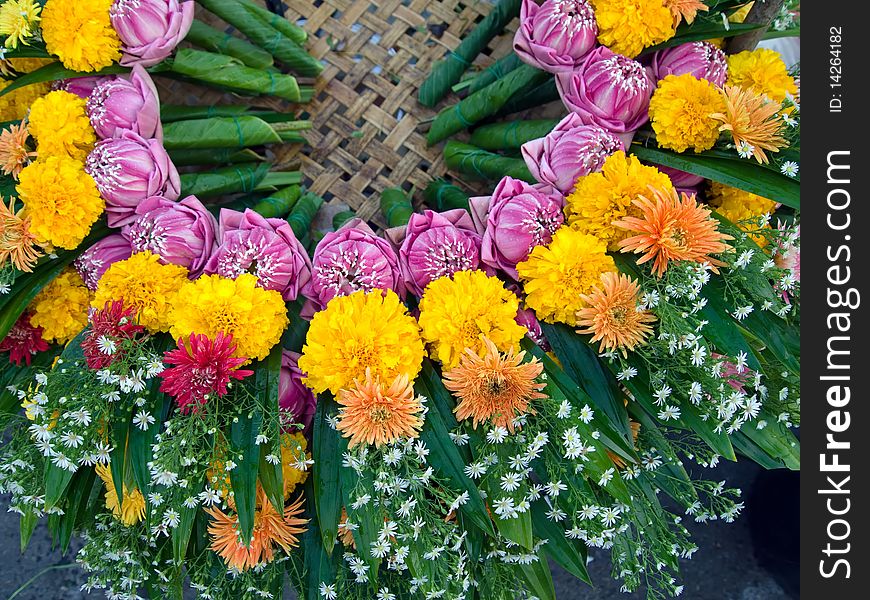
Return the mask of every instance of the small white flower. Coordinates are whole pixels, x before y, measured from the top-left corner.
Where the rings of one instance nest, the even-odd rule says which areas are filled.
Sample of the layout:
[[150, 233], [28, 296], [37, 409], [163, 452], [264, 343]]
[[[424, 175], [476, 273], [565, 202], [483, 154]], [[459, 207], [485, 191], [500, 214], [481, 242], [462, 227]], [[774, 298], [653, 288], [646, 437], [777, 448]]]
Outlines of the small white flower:
[[692, 351], [691, 360], [693, 365], [698, 366], [703, 365], [706, 358], [706, 347], [700, 345], [696, 345]]
[[162, 522], [169, 527], [175, 529], [180, 523], [180, 514], [174, 509], [170, 508], [165, 511]]
[[630, 366], [623, 368], [623, 369], [617, 373], [617, 380], [620, 381], [630, 380], [638, 374], [637, 368]]
[[594, 411], [590, 408], [588, 404], [585, 404], [579, 413], [579, 418], [583, 423], [587, 424], [591, 422], [594, 416]]
[[78, 448], [84, 442], [84, 438], [74, 432], [67, 432], [58, 437], [63, 445], [69, 448]]
[[546, 492], [550, 497], [554, 498], [558, 497], [561, 492], [568, 490], [567, 486], [560, 480], [554, 482], [550, 482], [544, 486]]
[[605, 486], [613, 479], [615, 472], [615, 468], [609, 468], [605, 471], [604, 471], [599, 479], [598, 484], [601, 488]]
[[754, 249], [748, 249], [741, 253], [740, 255], [734, 263], [736, 267], [741, 268], [746, 267], [750, 263], [754, 253]]
[[219, 490], [214, 490], [210, 487], [206, 486], [205, 490], [198, 495], [199, 499], [204, 506], [212, 506], [220, 502], [222, 492]]
[[504, 427], [499, 426], [495, 426], [487, 433], [486, 438], [489, 443], [497, 444], [501, 444], [508, 436], [508, 430]]
[[140, 411], [133, 417], [133, 424], [143, 431], [147, 430], [151, 425], [155, 423], [155, 419], [149, 412], [145, 411]]
[[268, 442], [268, 437], [264, 434], [261, 433], [256, 436], [255, 441], [255, 445], [259, 445], [264, 444]]
[[449, 434], [453, 443], [457, 446], [463, 446], [468, 444], [470, 440], [470, 436], [465, 433], [457, 433], [451, 432]]
[[97, 347], [100, 353], [105, 355], [110, 356], [115, 354], [117, 350], [117, 346], [115, 342], [110, 338], [104, 335], [100, 335], [97, 340]]
[[483, 464], [479, 462], [475, 462], [466, 466], [464, 470], [467, 476], [473, 479], [478, 479], [484, 475], [485, 475], [487, 471], [487, 467]]
[[791, 161], [786, 161], [780, 166], [781, 173], [789, 177], [794, 178], [796, 177], [799, 171], [799, 166], [797, 162]]
[[358, 497], [351, 505], [352, 509], [357, 510], [367, 505], [371, 501], [371, 497], [368, 493]]
[[736, 151], [741, 158], [747, 159], [752, 157], [755, 150], [754, 146], [745, 141], [741, 141], [736, 147]]
[[335, 584], [326, 584], [325, 582], [321, 582], [319, 586], [319, 590], [321, 597], [325, 600], [337, 600], [337, 596]]
[[571, 408], [572, 408], [570, 402], [565, 398], [560, 404], [556, 414], [557, 418], [564, 419], [570, 416]]
[[736, 357], [737, 361], [735, 365], [738, 374], [742, 374], [746, 370], [747, 362], [747, 355], [745, 351], [740, 351]]
[[746, 305], [748, 306], [739, 307], [734, 311], [733, 315], [738, 321], [742, 321], [744, 319], [753, 312], [754, 308], [752, 305]]
[[666, 384], [654, 393], [655, 400], [657, 405], [664, 403], [671, 394], [673, 390]]
[[512, 472], [506, 474], [501, 477], [501, 481], [500, 488], [506, 492], [512, 492], [519, 488], [523, 478], [519, 473]]
[[44, 373], [37, 373], [35, 376], [35, 381], [40, 385], [44, 385], [47, 383], [48, 379], [46, 374]]
[[658, 418], [663, 421], [675, 420], [680, 418], [681, 412], [679, 408], [675, 406], [671, 405], [666, 405], [658, 414]]
[[196, 497], [188, 497], [183, 503], [183, 505], [187, 508], [192, 509], [197, 507], [198, 505], [198, 501]]

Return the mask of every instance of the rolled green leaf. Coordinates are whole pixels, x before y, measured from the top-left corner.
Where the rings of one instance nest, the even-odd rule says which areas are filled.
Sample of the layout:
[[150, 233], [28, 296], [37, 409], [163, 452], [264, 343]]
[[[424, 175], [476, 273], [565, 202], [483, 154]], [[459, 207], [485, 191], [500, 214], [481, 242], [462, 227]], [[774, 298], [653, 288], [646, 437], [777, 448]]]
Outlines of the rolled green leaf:
[[469, 143], [489, 151], [508, 150], [517, 150], [526, 142], [543, 137], [550, 133], [557, 124], [558, 120], [527, 120], [525, 121], [518, 121], [495, 123], [477, 128], [472, 134]]
[[170, 66], [171, 72], [193, 79], [200, 83], [249, 95], [266, 95], [275, 96], [293, 102], [307, 102], [313, 93], [310, 88], [300, 88], [294, 76], [274, 72], [253, 69], [228, 56], [187, 48], [178, 51]]
[[195, 195], [201, 197], [216, 196], [233, 193], [248, 193], [254, 191], [259, 183], [264, 179], [272, 165], [268, 163], [260, 163], [255, 165], [251, 164], [239, 165], [217, 169], [208, 172], [186, 173], [181, 175], [181, 196]]
[[414, 211], [411, 201], [402, 189], [397, 187], [391, 187], [384, 190], [381, 195], [380, 206], [381, 210], [385, 217], [388, 227], [395, 227], [406, 225]]
[[307, 53], [298, 43], [287, 37], [280, 31], [251, 12], [243, 3], [236, 0], [199, 0], [199, 4], [228, 23], [234, 26], [256, 45], [272, 54], [276, 59], [291, 69], [305, 76], [314, 77], [320, 74], [324, 68], [322, 64]]
[[199, 119], [217, 117], [254, 116], [270, 123], [289, 121], [294, 121], [295, 117], [294, 113], [278, 112], [253, 108], [246, 105], [218, 105], [198, 106], [163, 104], [161, 108], [161, 121], [165, 123], [189, 119]]
[[470, 95], [458, 103], [442, 110], [435, 119], [427, 136], [427, 144], [432, 145], [453, 135], [496, 113], [515, 95], [530, 87], [536, 87], [548, 79], [553, 79], [552, 75], [527, 65], [521, 65], [503, 78]]
[[519, 14], [521, 0], [500, 0], [476, 28], [467, 34], [458, 47], [435, 65], [430, 74], [419, 90], [418, 99], [422, 105], [433, 108], [461, 78], [464, 73], [480, 53], [495, 36], [499, 34], [512, 19]]
[[274, 63], [272, 55], [266, 51], [251, 44], [244, 40], [214, 28], [198, 19], [194, 19], [189, 32], [185, 40], [206, 50], [212, 51], [231, 56], [240, 60], [248, 66], [261, 69], [272, 67]]
[[163, 144], [166, 149], [235, 148], [239, 149], [249, 147], [281, 142], [282, 138], [271, 125], [256, 117], [248, 116], [239, 116], [235, 117], [220, 117], [179, 121], [165, 124]]
[[255, 192], [265, 191], [274, 192], [283, 187], [287, 186], [300, 184], [302, 179], [302, 174], [298, 171], [269, 171], [266, 175], [254, 188]]
[[535, 88], [530, 88], [514, 96], [496, 113], [496, 117], [500, 117], [511, 114], [535, 108], [560, 99], [554, 76], [550, 77]]
[[[52, 62], [31, 72], [22, 74], [15, 79], [0, 91], [1, 97], [17, 89], [37, 83], [56, 81], [64, 79], [91, 76], [119, 74], [129, 73], [130, 69], [113, 64], [93, 73], [86, 73], [67, 69], [59, 62]], [[165, 67], [161, 64], [148, 69], [152, 73], [163, 71]]]
[[522, 159], [504, 157], [481, 149], [475, 146], [451, 140], [447, 144], [444, 149], [445, 162], [450, 169], [480, 178], [497, 181], [506, 176], [526, 181], [532, 184], [537, 183]]
[[337, 230], [348, 221], [356, 217], [355, 211], [349, 210], [344, 210], [337, 213], [333, 215], [332, 224], [334, 230]]
[[426, 203], [430, 208], [439, 212], [459, 208], [469, 211], [469, 196], [462, 189], [440, 178], [430, 182], [424, 192]]
[[284, 18], [249, 0], [239, 0], [242, 5], [252, 14], [270, 26], [278, 30], [285, 36], [301, 46], [307, 41], [308, 35], [306, 31], [302, 28]]
[[300, 198], [302, 193], [302, 188], [298, 185], [291, 185], [280, 190], [258, 201], [251, 209], [267, 218], [281, 218], [290, 213]]
[[469, 93], [473, 93], [502, 78], [514, 70], [522, 64], [517, 54], [513, 52], [498, 60], [473, 78], [468, 88]]
[[265, 160], [265, 157], [259, 155], [252, 150], [248, 149], [239, 150], [230, 148], [198, 148], [194, 149], [176, 149], [167, 151], [175, 166], [217, 165], [222, 164], [230, 164], [247, 163]]
[[305, 191], [300, 197], [289, 214], [286, 219], [291, 226], [297, 238], [301, 240], [307, 235], [316, 214], [320, 207], [324, 201], [319, 195], [309, 191]]

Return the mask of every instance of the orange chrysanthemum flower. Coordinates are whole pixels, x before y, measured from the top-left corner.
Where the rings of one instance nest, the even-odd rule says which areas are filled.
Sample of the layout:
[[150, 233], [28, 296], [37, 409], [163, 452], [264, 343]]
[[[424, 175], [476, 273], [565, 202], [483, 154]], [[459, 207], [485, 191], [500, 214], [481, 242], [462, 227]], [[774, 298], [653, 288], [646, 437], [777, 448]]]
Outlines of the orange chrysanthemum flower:
[[239, 524], [237, 515], [228, 515], [216, 506], [204, 510], [213, 519], [208, 526], [208, 531], [211, 538], [210, 548], [222, 558], [229, 568], [239, 571], [243, 571], [262, 563], [270, 563], [274, 558], [274, 546], [279, 546], [288, 554], [292, 548], [298, 546], [298, 536], [306, 531], [307, 519], [298, 518], [303, 511], [303, 500], [302, 496], [284, 509], [283, 515], [278, 512], [260, 488], [258, 492], [258, 507], [255, 513], [254, 528], [250, 545], [244, 545], [240, 538]]
[[729, 132], [736, 146], [750, 149], [755, 159], [760, 163], [767, 164], [768, 160], [765, 150], [777, 152], [788, 143], [780, 134], [783, 122], [778, 115], [782, 105], [770, 101], [764, 96], [737, 86], [727, 85], [720, 93], [725, 101], [726, 108], [724, 113], [712, 113], [710, 117], [723, 123], [718, 130]]
[[423, 422], [419, 415], [423, 411], [420, 402], [415, 398], [412, 384], [407, 375], [403, 374], [396, 376], [388, 387], [381, 381], [380, 376], [374, 376], [367, 367], [365, 380], [354, 378], [354, 389], [341, 389], [336, 401], [343, 406], [340, 410], [338, 428], [349, 441], [349, 449], [361, 443], [373, 444], [377, 447], [397, 440], [401, 438], [417, 437]]
[[682, 21], [688, 24], [692, 24], [696, 17], [698, 11], [709, 11], [708, 6], [699, 0], [664, 0], [664, 6], [670, 10], [674, 20], [673, 24], [675, 29]]
[[653, 332], [650, 323], [657, 321], [655, 316], [650, 311], [638, 309], [639, 285], [627, 275], [614, 272], [606, 272], [601, 275], [602, 287], [598, 287], [591, 294], [580, 296], [587, 306], [577, 311], [577, 325], [586, 328], [576, 331], [582, 334], [593, 334], [592, 342], [600, 341], [600, 351], [621, 350], [624, 356], [638, 345], [643, 344], [647, 335]]
[[489, 339], [484, 339], [487, 352], [481, 356], [469, 348], [461, 357], [458, 366], [444, 373], [444, 386], [460, 399], [454, 411], [459, 421], [472, 417], [472, 425], [476, 429], [478, 424], [489, 421], [492, 425], [504, 427], [513, 433], [515, 417], [534, 412], [529, 406], [532, 401], [547, 397], [540, 392], [546, 385], [536, 381], [543, 371], [543, 366], [537, 359], [524, 363], [525, 351], [515, 353], [512, 348], [505, 354], [500, 354], [496, 346]]
[[638, 234], [621, 241], [619, 245], [623, 252], [644, 253], [638, 264], [653, 260], [653, 273], [660, 277], [667, 269], [669, 261], [683, 261], [706, 262], [715, 267], [726, 264], [711, 257], [730, 248], [724, 241], [734, 238], [718, 230], [718, 221], [711, 216], [711, 211], [698, 204], [694, 194], [678, 194], [676, 190], [664, 191], [651, 188], [652, 198], [641, 196], [632, 202], [642, 211], [642, 218], [628, 216], [613, 224], [617, 226]]
[[30, 230], [30, 217], [21, 217], [21, 211], [14, 211], [15, 197], [10, 198], [8, 205], [0, 196], [0, 267], [9, 260], [17, 270], [29, 273], [42, 253], [36, 237]]
[[29, 137], [29, 132], [25, 124], [12, 124], [0, 133], [0, 170], [6, 175], [10, 175], [17, 180], [20, 172], [30, 161], [30, 159], [36, 157], [36, 152], [29, 151], [26, 144]]

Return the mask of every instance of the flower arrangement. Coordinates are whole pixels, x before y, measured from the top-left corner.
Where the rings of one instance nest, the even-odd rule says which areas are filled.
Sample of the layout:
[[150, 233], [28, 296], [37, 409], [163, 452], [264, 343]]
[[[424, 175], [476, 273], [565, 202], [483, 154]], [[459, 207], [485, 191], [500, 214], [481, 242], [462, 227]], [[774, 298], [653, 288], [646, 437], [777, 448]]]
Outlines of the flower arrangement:
[[[43, 516], [64, 550], [75, 532], [85, 541], [77, 557], [92, 587], [114, 598], [180, 597], [186, 584], [204, 598], [279, 598], [286, 577], [305, 600], [428, 598], [554, 598], [550, 559], [587, 583], [587, 549], [605, 549], [626, 591], [645, 586], [650, 599], [680, 595], [679, 561], [698, 550], [680, 519], [734, 521], [743, 507], [739, 490], [693, 475], [692, 464], [711, 468], [740, 454], [766, 467], [798, 468], [800, 319], [799, 110], [794, 79], [779, 59], [761, 50], [727, 56], [714, 41], [752, 28], [721, 24], [737, 3], [579, 0], [502, 0], [420, 90], [422, 104], [433, 104], [459, 80], [483, 43], [519, 15], [513, 69], [438, 114], [428, 135], [433, 144], [514, 106], [539, 87], [564, 104], [563, 119], [488, 123], [445, 145], [446, 164], [492, 180], [491, 193], [470, 197], [459, 188], [433, 182], [430, 207], [417, 213], [401, 188], [386, 189], [381, 199], [386, 231], [353, 217], [326, 234], [310, 230], [321, 200], [292, 177], [243, 160], [217, 170], [214, 156], [238, 157], [243, 148], [299, 141], [306, 122], [242, 107], [172, 107], [161, 103], [152, 79], [167, 71], [236, 92], [261, 93], [264, 73], [276, 98], [301, 101], [309, 94], [271, 61], [305, 75], [319, 71], [302, 47], [304, 32], [247, 0], [198, 2], [245, 34], [236, 45], [217, 44], [189, 1], [155, 0], [74, 3], [5, 0], [0, 11], [0, 34], [11, 53], [29, 45], [68, 70], [50, 90], [45, 68], [12, 55], [0, 109], [13, 116], [0, 136], [0, 163], [12, 197], [0, 205], [0, 425], [10, 433], [0, 450], [0, 488], [22, 520], [22, 543]], [[183, 38], [206, 51], [175, 48]]]

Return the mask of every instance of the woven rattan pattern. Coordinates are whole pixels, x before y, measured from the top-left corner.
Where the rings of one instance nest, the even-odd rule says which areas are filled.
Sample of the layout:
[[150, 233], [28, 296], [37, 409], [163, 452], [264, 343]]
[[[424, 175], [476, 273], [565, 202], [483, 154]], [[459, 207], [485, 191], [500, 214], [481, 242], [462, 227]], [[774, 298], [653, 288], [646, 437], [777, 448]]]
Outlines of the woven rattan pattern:
[[[276, 149], [280, 165], [300, 165], [309, 188], [325, 198], [328, 206], [347, 205], [361, 217], [381, 227], [384, 223], [379, 211], [380, 191], [393, 185], [415, 190], [415, 203], [420, 206], [423, 190], [432, 178], [446, 174], [439, 145], [428, 149], [425, 140], [425, 123], [437, 113], [417, 103], [417, 90], [435, 62], [458, 45], [463, 35], [490, 11], [492, 4], [485, 0], [286, 0], [279, 5], [288, 19], [303, 26], [309, 32], [308, 51], [327, 65], [317, 82], [314, 102], [300, 108], [313, 122], [306, 146], [290, 145]], [[485, 67], [510, 50], [514, 30], [510, 27], [476, 60], [476, 66]]]

